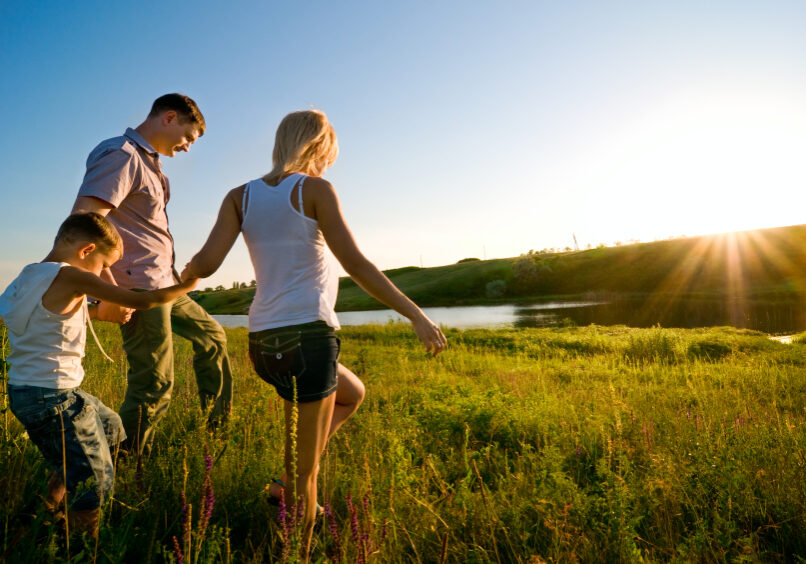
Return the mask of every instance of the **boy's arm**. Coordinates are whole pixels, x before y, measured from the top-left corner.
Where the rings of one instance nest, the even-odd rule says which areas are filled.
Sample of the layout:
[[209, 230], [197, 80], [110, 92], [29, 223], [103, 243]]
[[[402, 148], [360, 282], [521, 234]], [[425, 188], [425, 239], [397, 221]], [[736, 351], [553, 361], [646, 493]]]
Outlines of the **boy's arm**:
[[198, 279], [191, 279], [176, 285], [162, 289], [138, 292], [121, 288], [105, 281], [91, 273], [75, 267], [64, 267], [59, 275], [63, 277], [63, 283], [72, 289], [75, 293], [88, 294], [102, 301], [106, 301], [132, 308], [141, 309], [147, 309], [167, 303], [192, 290], [196, 285]]

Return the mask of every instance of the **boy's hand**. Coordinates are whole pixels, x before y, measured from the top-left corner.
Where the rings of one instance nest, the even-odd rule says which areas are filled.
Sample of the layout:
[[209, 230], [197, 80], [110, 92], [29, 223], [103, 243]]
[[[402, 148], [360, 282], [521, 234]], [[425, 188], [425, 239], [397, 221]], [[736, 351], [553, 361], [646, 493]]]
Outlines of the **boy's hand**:
[[105, 302], [101, 301], [97, 306], [96, 319], [100, 321], [104, 321], [121, 324], [125, 324], [129, 321], [134, 310], [130, 308], [125, 307], [109, 302]]

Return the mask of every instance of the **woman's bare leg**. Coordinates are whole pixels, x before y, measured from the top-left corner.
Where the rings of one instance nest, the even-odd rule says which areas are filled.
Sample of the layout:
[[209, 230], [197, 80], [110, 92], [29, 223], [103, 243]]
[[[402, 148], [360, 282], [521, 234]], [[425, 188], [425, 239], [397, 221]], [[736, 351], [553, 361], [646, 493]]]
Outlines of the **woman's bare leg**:
[[[337, 390], [335, 394], [335, 403], [327, 436], [328, 440], [341, 426], [345, 421], [357, 411], [365, 396], [365, 387], [359, 378], [343, 365], [339, 363], [337, 375]], [[277, 498], [281, 497], [283, 488], [277, 484], [272, 484], [269, 490], [270, 495]], [[279, 480], [288, 485], [288, 475], [286, 472]], [[318, 475], [318, 466], [315, 471]]]
[[365, 394], [365, 387], [359, 378], [351, 371], [340, 363], [338, 366], [337, 378], [338, 376], [335, 404], [328, 434], [328, 439], [334, 434], [347, 419], [355, 413], [363, 401]]
[[[304, 498], [303, 510], [301, 555], [303, 562], [307, 562], [314, 522], [316, 517], [317, 497], [317, 476], [320, 459], [328, 438], [328, 432], [333, 415], [336, 394], [332, 394], [322, 400], [297, 404], [298, 414], [297, 426], [296, 471], [297, 478], [295, 482], [297, 499]], [[292, 464], [293, 458], [291, 441], [292, 417], [294, 404], [284, 400], [286, 428], [286, 438], [285, 459], [286, 475], [292, 475]], [[288, 495], [283, 495], [290, 512], [295, 504]]]

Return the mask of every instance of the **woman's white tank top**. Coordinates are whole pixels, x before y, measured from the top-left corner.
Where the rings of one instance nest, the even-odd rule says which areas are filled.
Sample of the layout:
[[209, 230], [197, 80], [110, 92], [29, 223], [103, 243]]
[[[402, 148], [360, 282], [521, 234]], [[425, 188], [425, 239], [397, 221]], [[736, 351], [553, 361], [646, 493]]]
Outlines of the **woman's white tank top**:
[[[306, 175], [292, 174], [273, 187], [258, 179], [249, 182], [244, 189], [242, 231], [255, 270], [257, 287], [255, 296], [249, 310], [249, 330], [253, 332], [261, 330], [322, 320], [335, 329], [340, 329], [334, 308], [338, 290], [338, 272], [335, 259], [326, 244], [317, 221], [304, 215], [302, 204], [302, 190]], [[295, 210], [290, 199], [294, 188], [299, 182], [300, 188], [298, 194], [300, 211]]]

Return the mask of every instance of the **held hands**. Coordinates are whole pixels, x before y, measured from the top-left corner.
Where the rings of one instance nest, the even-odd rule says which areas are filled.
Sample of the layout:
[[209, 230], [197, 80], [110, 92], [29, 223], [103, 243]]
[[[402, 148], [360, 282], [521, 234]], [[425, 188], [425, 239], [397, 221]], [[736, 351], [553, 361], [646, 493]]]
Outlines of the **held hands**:
[[433, 355], [436, 355], [443, 351], [447, 344], [446, 338], [439, 327], [435, 324], [426, 316], [424, 314], [412, 321], [413, 328], [418, 337], [425, 346], [427, 351]]
[[200, 277], [193, 272], [192, 263], [188, 262], [185, 266], [183, 270], [180, 275], [180, 279], [183, 283], [194, 278], [197, 282]]
[[180, 275], [182, 282], [178, 285], [181, 286], [185, 292], [189, 292], [195, 289], [199, 281], [199, 278], [193, 277], [186, 277], [185, 273], [187, 269]]
[[134, 309], [125, 307], [109, 302], [103, 302], [103, 301], [98, 304], [96, 314], [96, 319], [100, 321], [105, 321], [120, 324], [124, 324], [129, 321]]

